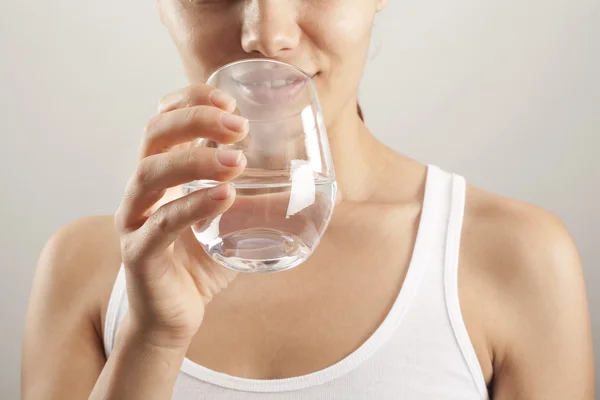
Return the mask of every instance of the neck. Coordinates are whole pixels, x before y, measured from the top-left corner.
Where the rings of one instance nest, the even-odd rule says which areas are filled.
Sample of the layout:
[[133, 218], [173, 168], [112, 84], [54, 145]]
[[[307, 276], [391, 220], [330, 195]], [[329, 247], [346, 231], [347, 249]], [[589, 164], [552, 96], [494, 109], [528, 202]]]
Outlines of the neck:
[[357, 202], [366, 201], [371, 195], [374, 189], [374, 183], [372, 177], [382, 168], [384, 161], [385, 147], [371, 134], [357, 114], [355, 102], [350, 102], [349, 106], [344, 109], [337, 121], [328, 127], [328, 135], [338, 186], [339, 201], [348, 202]]

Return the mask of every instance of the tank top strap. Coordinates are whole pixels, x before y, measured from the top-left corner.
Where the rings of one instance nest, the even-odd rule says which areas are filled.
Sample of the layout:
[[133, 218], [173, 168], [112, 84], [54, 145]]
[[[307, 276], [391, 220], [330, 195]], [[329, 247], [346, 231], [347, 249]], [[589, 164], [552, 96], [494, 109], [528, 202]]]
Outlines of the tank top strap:
[[108, 357], [112, 351], [116, 335], [116, 332], [128, 309], [128, 300], [127, 298], [125, 272], [122, 264], [118, 273], [110, 296], [105, 318], [103, 337], [104, 348], [106, 357]]
[[444, 267], [444, 291], [448, 315], [453, 332], [463, 357], [468, 367], [477, 389], [483, 398], [487, 398], [488, 394], [484, 376], [475, 351], [471, 341], [461, 312], [458, 288], [458, 275], [460, 247], [466, 200], [466, 180], [461, 176], [452, 173], [453, 182], [450, 200], [451, 200], [448, 218], [448, 225], [446, 239]]
[[[430, 215], [430, 225], [427, 229], [428, 257], [426, 269], [412, 308], [406, 322], [419, 336], [418, 340], [429, 341], [436, 344], [429, 347], [432, 352], [444, 352], [446, 360], [453, 360], [448, 369], [465, 370], [482, 399], [488, 398], [487, 389], [481, 368], [464, 322], [460, 306], [458, 287], [458, 279], [459, 257], [466, 198], [466, 182], [463, 176], [447, 172], [435, 166], [429, 165], [427, 193], [423, 206], [423, 215]], [[429, 358], [431, 363], [441, 360], [439, 355], [423, 353], [423, 359]], [[464, 369], [457, 366], [463, 365]]]

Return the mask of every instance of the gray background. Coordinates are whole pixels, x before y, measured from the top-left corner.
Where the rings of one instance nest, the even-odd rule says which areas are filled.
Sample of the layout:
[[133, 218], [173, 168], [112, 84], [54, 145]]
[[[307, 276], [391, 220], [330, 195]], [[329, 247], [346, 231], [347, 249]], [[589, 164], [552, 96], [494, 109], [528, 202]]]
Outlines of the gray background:
[[[408, 155], [462, 174], [473, 184], [545, 207], [560, 216], [573, 234], [583, 259], [596, 338], [600, 335], [600, 273], [597, 268], [600, 257], [600, 169], [595, 158], [600, 142], [600, 2], [596, 0], [544, 0], [487, 2], [478, 0], [393, 1], [376, 21], [372, 50], [359, 96], [369, 125], [383, 142]], [[5, 400], [19, 397], [20, 350], [25, 311], [37, 257], [45, 241], [58, 227], [80, 216], [114, 212], [134, 163], [143, 125], [154, 112], [160, 95], [186, 85], [178, 58], [155, 13], [153, 2], [55, 0], [51, 2], [6, 1], [0, 2], [0, 174], [1, 184], [0, 297], [2, 326], [0, 332], [0, 395]]]

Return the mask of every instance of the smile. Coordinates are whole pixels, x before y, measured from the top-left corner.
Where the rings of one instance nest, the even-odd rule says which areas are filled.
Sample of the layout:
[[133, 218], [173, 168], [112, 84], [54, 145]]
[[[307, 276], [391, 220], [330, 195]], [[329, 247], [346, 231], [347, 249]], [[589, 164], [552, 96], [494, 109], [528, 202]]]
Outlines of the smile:
[[259, 86], [272, 89], [277, 89], [296, 83], [300, 81], [299, 79], [280, 79], [278, 80], [272, 80], [253, 82], [246, 83], [242, 83], [238, 82], [238, 85], [242, 86], [255, 87]]
[[253, 71], [242, 76], [234, 79], [240, 91], [248, 100], [261, 105], [289, 104], [293, 102], [303, 90], [309, 79], [304, 74], [291, 72], [287, 69], [273, 69], [271, 70], [265, 70]]

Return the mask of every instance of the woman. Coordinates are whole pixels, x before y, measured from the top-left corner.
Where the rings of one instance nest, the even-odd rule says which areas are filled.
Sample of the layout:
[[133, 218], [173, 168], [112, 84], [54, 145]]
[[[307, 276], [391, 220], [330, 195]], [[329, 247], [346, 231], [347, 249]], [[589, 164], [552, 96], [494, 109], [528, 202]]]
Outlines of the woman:
[[[86, 218], [64, 227], [49, 240], [40, 259], [27, 320], [23, 360], [23, 398], [28, 399], [309, 399], [571, 399], [593, 399], [593, 361], [589, 319], [580, 262], [574, 244], [560, 221], [544, 210], [464, 185], [463, 179], [433, 166], [424, 166], [383, 146], [371, 135], [357, 112], [357, 90], [367, 52], [374, 16], [384, 8], [385, 0], [158, 0], [158, 10], [183, 60], [191, 85], [164, 97], [143, 138], [139, 163], [115, 216]], [[226, 182], [243, 172], [246, 161], [242, 154], [179, 146], [204, 135], [225, 143], [240, 141], [248, 131], [247, 121], [230, 113], [235, 107], [234, 100], [203, 83], [212, 72], [229, 61], [260, 56], [296, 64], [313, 76], [325, 114], [339, 186], [338, 204], [328, 229], [314, 255], [301, 266], [285, 273], [265, 275], [238, 275], [209, 261], [191, 234], [189, 226], [227, 210], [237, 194]], [[221, 180], [223, 185], [167, 202], [183, 182], [205, 178]]]

